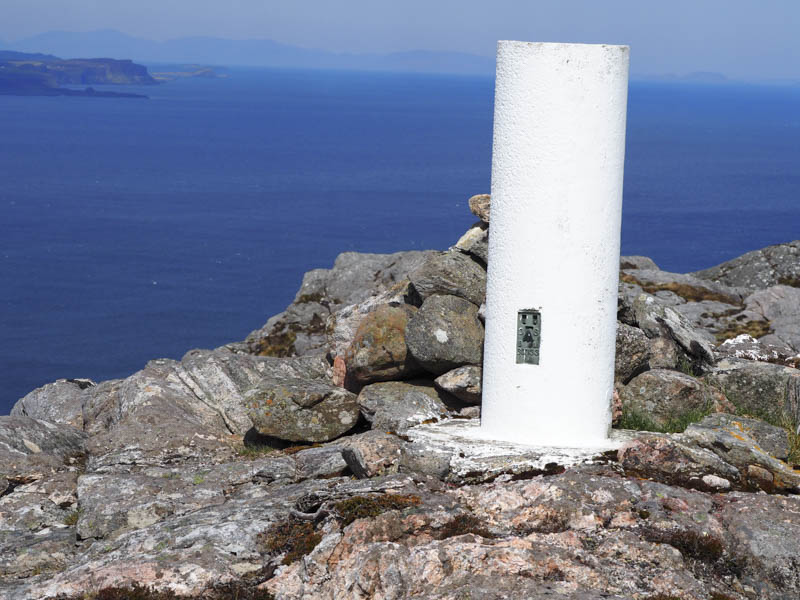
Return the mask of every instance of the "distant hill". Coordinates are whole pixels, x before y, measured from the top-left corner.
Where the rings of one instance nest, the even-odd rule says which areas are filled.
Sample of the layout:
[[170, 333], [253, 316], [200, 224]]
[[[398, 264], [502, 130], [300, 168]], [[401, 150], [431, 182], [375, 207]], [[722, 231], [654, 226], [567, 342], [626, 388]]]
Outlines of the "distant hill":
[[56, 31], [44, 33], [16, 42], [9, 46], [14, 50], [33, 52], [45, 52], [67, 57], [104, 56], [115, 58], [129, 58], [141, 63], [197, 63], [213, 65], [368, 70], [493, 75], [495, 58], [455, 52], [414, 51], [383, 54], [362, 54], [336, 53], [282, 44], [266, 39], [231, 40], [209, 37], [189, 37], [159, 42], [134, 37], [112, 30], [89, 32], [70, 32]]

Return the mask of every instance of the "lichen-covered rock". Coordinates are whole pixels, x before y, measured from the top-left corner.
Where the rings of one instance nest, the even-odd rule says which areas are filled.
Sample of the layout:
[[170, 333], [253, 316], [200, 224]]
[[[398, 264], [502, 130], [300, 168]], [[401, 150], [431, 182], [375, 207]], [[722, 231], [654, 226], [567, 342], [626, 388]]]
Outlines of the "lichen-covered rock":
[[616, 335], [615, 380], [620, 383], [626, 384], [635, 376], [645, 371], [650, 367], [649, 363], [651, 356], [649, 340], [642, 330], [618, 321]]
[[80, 429], [83, 427], [82, 405], [85, 397], [90, 394], [92, 388], [96, 385], [93, 381], [86, 379], [61, 379], [34, 390], [16, 402], [9, 413], [13, 416], [26, 416], [36, 419], [74, 426]]
[[466, 404], [475, 405], [480, 405], [481, 401], [482, 387], [482, 367], [474, 365], [466, 365], [455, 369], [437, 377], [434, 381], [436, 387], [454, 396]]
[[[754, 293], [745, 300], [747, 310], [757, 315], [765, 322], [769, 323], [771, 332], [762, 338], [764, 342], [768, 344], [788, 346], [796, 352], [800, 352], [800, 287], [794, 287], [783, 285], [777, 285]], [[797, 284], [800, 286], [800, 276]]]
[[332, 269], [316, 269], [307, 273], [293, 302], [284, 312], [270, 318], [263, 327], [251, 333], [244, 341], [252, 354], [281, 357], [325, 352], [327, 346], [326, 323], [329, 317], [345, 306], [361, 303], [373, 296], [386, 291], [400, 281], [406, 278], [409, 272], [415, 269], [429, 256], [433, 255], [433, 251], [409, 251], [390, 254], [371, 254], [344, 252], [337, 257]]
[[369, 478], [398, 472], [403, 454], [403, 447], [408, 444], [396, 436], [377, 430], [373, 430], [357, 435], [348, 439], [342, 450], [342, 455], [353, 474], [359, 478]]
[[13, 481], [26, 483], [40, 479], [48, 474], [77, 467], [85, 460], [87, 434], [73, 427], [20, 416], [0, 416], [0, 480]]
[[800, 281], [800, 240], [788, 243], [776, 245], [753, 251], [719, 265], [693, 273], [697, 277], [731, 286], [745, 287], [752, 290], [764, 289], [779, 284], [785, 284], [797, 286]]
[[644, 331], [649, 338], [665, 337], [675, 341], [688, 355], [701, 364], [713, 364], [714, 359], [712, 346], [705, 337], [694, 330], [685, 318], [671, 308], [663, 305], [652, 296], [647, 294], [642, 294], [637, 297], [632, 306], [633, 317], [637, 326]]
[[406, 327], [410, 318], [418, 311], [415, 307], [407, 305], [383, 305], [365, 316], [355, 333], [354, 337], [344, 356], [346, 367], [346, 385], [357, 387], [373, 382], [407, 378], [424, 371], [407, 351], [405, 336]]
[[637, 269], [648, 270], [659, 270], [657, 265], [650, 257], [635, 255], [631, 255], [627, 256], [620, 256], [620, 270], [633, 270]]
[[691, 425], [686, 431], [687, 436], [702, 429], [723, 430], [736, 435], [743, 434], [752, 439], [761, 450], [780, 460], [785, 461], [790, 453], [790, 444], [788, 432], [785, 428], [772, 425], [761, 420], [727, 413], [714, 413], [705, 417], [700, 421]]
[[435, 295], [451, 295], [463, 298], [478, 306], [484, 301], [486, 290], [486, 271], [470, 257], [459, 251], [448, 251], [432, 255], [416, 269], [409, 274], [410, 281], [423, 300]]
[[728, 358], [719, 361], [713, 370], [704, 376], [702, 380], [724, 392], [729, 401], [741, 412], [776, 423], [800, 424], [800, 370], [776, 364], [739, 359]]
[[491, 196], [488, 194], [477, 194], [469, 198], [468, 203], [470, 211], [483, 222], [488, 224], [490, 222], [491, 202]]
[[444, 395], [440, 392], [428, 381], [419, 380], [403, 382], [387, 382], [371, 384], [362, 389], [358, 396], [358, 403], [365, 418], [371, 423], [372, 429], [383, 431], [403, 432], [410, 427], [421, 423], [437, 421], [447, 415], [447, 407], [444, 402]]
[[662, 369], [654, 369], [640, 374], [620, 389], [619, 393], [624, 412], [630, 412], [649, 420], [658, 427], [666, 427], [679, 420], [682, 416], [690, 413], [699, 414], [711, 412], [733, 411], [734, 408], [720, 391], [691, 376], [679, 372]]
[[420, 365], [430, 372], [439, 375], [466, 364], [478, 365], [482, 363], [484, 328], [478, 317], [478, 307], [464, 299], [453, 296], [436, 295], [427, 298], [421, 307], [408, 323], [405, 336], [408, 350]]
[[784, 345], [778, 345], [768, 344], [747, 334], [741, 334], [734, 338], [728, 339], [716, 347], [715, 352], [723, 358], [738, 358], [762, 362], [768, 362], [790, 366], [796, 366], [795, 362], [800, 363], [800, 355], [795, 354], [793, 350]]
[[739, 470], [719, 457], [712, 451], [683, 441], [677, 437], [665, 434], [644, 434], [620, 447], [617, 454], [619, 463], [628, 476], [636, 476], [661, 482], [666, 484], [709, 491], [727, 491], [739, 486], [740, 477]]
[[254, 427], [260, 434], [284, 440], [296, 442], [322, 442], [334, 439], [342, 435], [354, 427], [358, 421], [359, 409], [355, 394], [328, 383], [298, 379], [283, 379], [263, 382], [245, 395], [245, 401]]

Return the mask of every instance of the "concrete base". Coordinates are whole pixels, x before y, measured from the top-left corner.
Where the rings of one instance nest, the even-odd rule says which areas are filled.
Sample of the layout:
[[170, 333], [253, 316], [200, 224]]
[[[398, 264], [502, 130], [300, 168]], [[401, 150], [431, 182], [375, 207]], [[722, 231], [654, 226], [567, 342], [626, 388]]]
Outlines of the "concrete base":
[[450, 472], [448, 478], [455, 482], [484, 482], [506, 477], [510, 479], [539, 474], [558, 472], [564, 468], [578, 464], [606, 462], [608, 458], [603, 453], [616, 450], [635, 436], [637, 432], [612, 430], [610, 438], [600, 445], [590, 447], [566, 448], [530, 445], [488, 438], [477, 420], [451, 419], [437, 423], [413, 427], [406, 432], [406, 436], [425, 452], [437, 455], [444, 460], [449, 458]]

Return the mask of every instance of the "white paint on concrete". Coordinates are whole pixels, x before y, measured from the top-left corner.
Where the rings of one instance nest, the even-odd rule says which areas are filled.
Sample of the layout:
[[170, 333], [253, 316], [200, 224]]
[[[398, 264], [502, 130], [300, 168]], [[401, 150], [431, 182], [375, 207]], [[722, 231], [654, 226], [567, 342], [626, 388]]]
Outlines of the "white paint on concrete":
[[[492, 175], [492, 218], [489, 244], [483, 384], [482, 428], [487, 436], [524, 443], [555, 446], [601, 446], [610, 429], [613, 376], [629, 53], [627, 46], [534, 43], [504, 41], [498, 42]], [[516, 364], [516, 313], [521, 309], [541, 310], [540, 365]]]

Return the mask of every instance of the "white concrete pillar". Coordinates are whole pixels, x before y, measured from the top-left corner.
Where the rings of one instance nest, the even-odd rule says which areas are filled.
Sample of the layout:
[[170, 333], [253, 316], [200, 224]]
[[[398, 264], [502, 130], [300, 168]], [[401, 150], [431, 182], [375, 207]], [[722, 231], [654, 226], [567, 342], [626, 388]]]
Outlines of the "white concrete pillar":
[[[628, 46], [514, 42], [498, 42], [491, 194], [491, 217], [488, 269], [481, 436], [535, 445], [574, 447], [602, 445], [610, 429], [614, 366], [616, 314], [629, 58]], [[525, 316], [526, 323], [520, 323], [519, 310], [534, 310]]]

